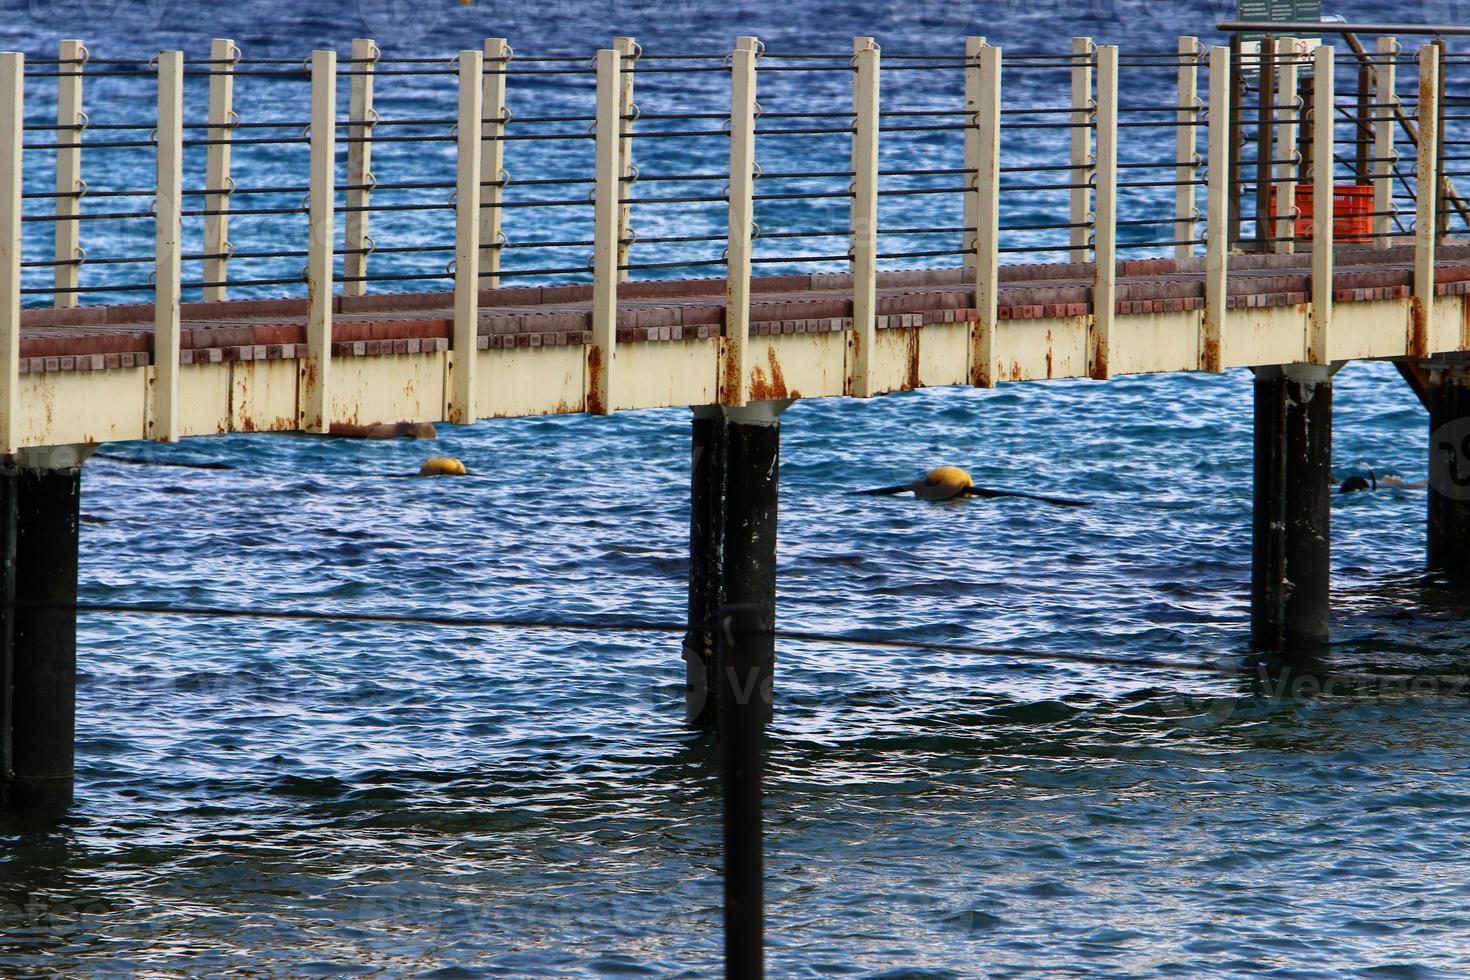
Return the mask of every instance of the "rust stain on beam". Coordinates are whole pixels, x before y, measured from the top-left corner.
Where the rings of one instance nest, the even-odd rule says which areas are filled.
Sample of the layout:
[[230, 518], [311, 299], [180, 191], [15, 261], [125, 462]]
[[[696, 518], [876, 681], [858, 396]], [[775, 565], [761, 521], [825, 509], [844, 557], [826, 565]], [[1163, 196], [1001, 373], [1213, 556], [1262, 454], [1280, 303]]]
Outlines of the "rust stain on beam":
[[766, 350], [769, 369], [769, 379], [760, 365], [753, 365], [749, 389], [749, 400], [754, 401], [777, 401], [793, 399], [802, 397], [799, 391], [788, 391], [783, 371], [774, 347], [768, 345]]
[[1429, 356], [1429, 321], [1430, 313], [1420, 297], [1415, 296], [1410, 299], [1410, 313], [1411, 321], [1409, 351], [1410, 356], [1423, 358]]
[[601, 394], [604, 351], [599, 345], [589, 344], [587, 348], [587, 373], [586, 410], [588, 414], [599, 415], [607, 414], [607, 407], [602, 403]]

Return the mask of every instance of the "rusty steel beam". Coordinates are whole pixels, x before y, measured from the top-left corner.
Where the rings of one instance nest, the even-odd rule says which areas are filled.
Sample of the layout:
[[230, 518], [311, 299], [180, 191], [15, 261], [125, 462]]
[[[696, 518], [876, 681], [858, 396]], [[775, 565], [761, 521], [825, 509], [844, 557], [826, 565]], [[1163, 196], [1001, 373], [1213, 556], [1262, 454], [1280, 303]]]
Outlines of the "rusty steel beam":
[[1273, 252], [1274, 225], [1270, 200], [1272, 181], [1272, 166], [1275, 132], [1273, 103], [1276, 97], [1273, 81], [1276, 73], [1276, 38], [1269, 35], [1260, 41], [1258, 58], [1257, 146], [1255, 202], [1256, 251]]
[[[1450, 178], [1442, 178], [1440, 189], [1446, 200], [1452, 204], [1463, 220], [1470, 226], [1470, 205], [1459, 193]], [[1393, 101], [1392, 112], [1409, 140], [1418, 146], [1420, 140], [1418, 127], [1409, 115], [1396, 100], [1386, 100], [1381, 99], [1377, 101]], [[1365, 48], [1354, 32], [1344, 30], [1343, 36], [1350, 49], [1360, 62], [1371, 64], [1372, 60]], [[1421, 31], [1401, 30], [1395, 33], [1425, 33]], [[1364, 31], [1364, 33], [1377, 33], [1377, 31]]]

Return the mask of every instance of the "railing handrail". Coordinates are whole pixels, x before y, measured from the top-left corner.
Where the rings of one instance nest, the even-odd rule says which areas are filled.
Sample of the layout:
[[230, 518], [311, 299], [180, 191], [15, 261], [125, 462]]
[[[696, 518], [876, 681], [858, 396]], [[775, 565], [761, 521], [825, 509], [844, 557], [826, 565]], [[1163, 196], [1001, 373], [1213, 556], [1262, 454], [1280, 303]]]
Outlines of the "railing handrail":
[[1218, 30], [1228, 33], [1262, 33], [1278, 35], [1345, 34], [1456, 36], [1470, 36], [1470, 26], [1378, 23], [1357, 23], [1321, 21], [1282, 22], [1260, 21], [1222, 21], [1215, 24]]

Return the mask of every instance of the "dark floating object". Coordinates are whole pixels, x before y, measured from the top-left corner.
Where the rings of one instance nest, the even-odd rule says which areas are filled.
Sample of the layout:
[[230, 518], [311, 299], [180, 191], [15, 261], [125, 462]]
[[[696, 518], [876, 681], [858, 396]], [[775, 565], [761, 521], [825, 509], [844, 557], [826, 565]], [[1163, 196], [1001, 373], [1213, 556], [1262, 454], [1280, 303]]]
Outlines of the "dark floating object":
[[231, 464], [218, 461], [203, 462], [173, 461], [142, 459], [125, 455], [105, 453], [95, 453], [93, 457], [132, 465], [149, 466], [163, 466], [209, 470], [231, 470], [236, 469]]
[[1339, 485], [1339, 493], [1347, 493], [1369, 491], [1375, 491], [1381, 488], [1405, 488], [1418, 489], [1427, 487], [1427, 480], [1407, 481], [1401, 476], [1393, 473], [1377, 474], [1369, 467], [1365, 475], [1361, 473], [1351, 475], [1343, 479]]
[[942, 466], [931, 470], [921, 479], [907, 484], [857, 491], [866, 495], [892, 495], [912, 491], [920, 500], [941, 501], [966, 496], [989, 498], [1012, 497], [1033, 500], [1055, 505], [1074, 507], [1091, 506], [1090, 502], [1066, 498], [975, 486], [967, 471], [955, 466]]

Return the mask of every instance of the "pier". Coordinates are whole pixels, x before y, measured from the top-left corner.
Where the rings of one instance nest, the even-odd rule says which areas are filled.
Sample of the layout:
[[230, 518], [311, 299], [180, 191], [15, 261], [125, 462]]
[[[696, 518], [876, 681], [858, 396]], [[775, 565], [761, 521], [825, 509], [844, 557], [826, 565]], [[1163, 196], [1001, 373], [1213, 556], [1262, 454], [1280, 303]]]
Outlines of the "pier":
[[[1180, 38], [1172, 51], [1135, 53], [1077, 38], [1067, 52], [1014, 53], [971, 37], [948, 52], [888, 53], [866, 36], [841, 53], [783, 55], [746, 36], [719, 54], [646, 53], [629, 37], [584, 58], [518, 56], [503, 38], [443, 59], [394, 59], [363, 38], [346, 54], [317, 50], [301, 64], [254, 62], [230, 39], [215, 39], [198, 62], [169, 50], [145, 65], [108, 61], [70, 40], [56, 53], [0, 53], [0, 543], [5, 597], [0, 785], [8, 805], [71, 801], [79, 492], [87, 456], [102, 442], [193, 439], [228, 433], [329, 433], [333, 427], [692, 407], [688, 718], [721, 729], [732, 863], [745, 869], [728, 900], [736, 976], [759, 972], [759, 749], [774, 671], [780, 414], [799, 398], [873, 398], [926, 387], [1252, 369], [1256, 409], [1251, 617], [1253, 644], [1283, 670], [1308, 670], [1322, 659], [1328, 637], [1333, 373], [1352, 359], [1393, 359], [1431, 413], [1427, 562], [1455, 577], [1470, 574], [1470, 481], [1470, 218], [1456, 184], [1468, 139], [1444, 77], [1468, 58], [1382, 35], [1370, 50], [1347, 33], [1342, 44], [1270, 36], [1250, 49]], [[787, 86], [820, 76], [851, 94], [829, 113], [779, 113], [760, 102], [768, 76]], [[82, 85], [118, 76], [147, 80], [157, 105], [126, 119], [88, 113]], [[402, 76], [452, 92], [454, 118], [394, 119], [375, 108]], [[639, 107], [634, 90], [678, 71], [709, 80], [724, 101], [703, 109]], [[643, 141], [698, 145], [722, 166], [678, 175], [639, 171]], [[585, 208], [592, 237], [573, 241], [509, 237], [543, 208]], [[439, 183], [375, 176], [387, 152], [446, 155], [454, 176]], [[825, 136], [827, 149], [798, 173], [762, 167], [769, 140]], [[954, 104], [887, 102], [891, 78], [945, 73]], [[536, 112], [538, 74], [584, 85], [585, 113]], [[791, 203], [839, 210], [842, 228], [780, 227], [760, 219]], [[946, 147], [948, 166], [894, 167], [882, 147], [907, 138]], [[151, 185], [105, 187], [108, 153], [147, 154]], [[283, 121], [237, 112], [250, 86], [289, 86]], [[1169, 106], [1129, 101], [1130, 75], [1166, 71], [1178, 96]], [[420, 223], [433, 243], [380, 244], [369, 226], [386, 215]], [[299, 241], [252, 240], [240, 230], [279, 213], [301, 219]], [[557, 139], [586, 150], [537, 156], [534, 171], [517, 178], [517, 155]], [[250, 163], [278, 151], [291, 180], [254, 181]], [[647, 262], [638, 250], [656, 244], [707, 248], [701, 256]], [[1028, 198], [1050, 217], [1007, 219]], [[639, 236], [640, 216], [657, 208], [659, 234]], [[95, 245], [91, 229], [105, 221], [124, 227]], [[550, 264], [518, 259], [540, 248]]]

